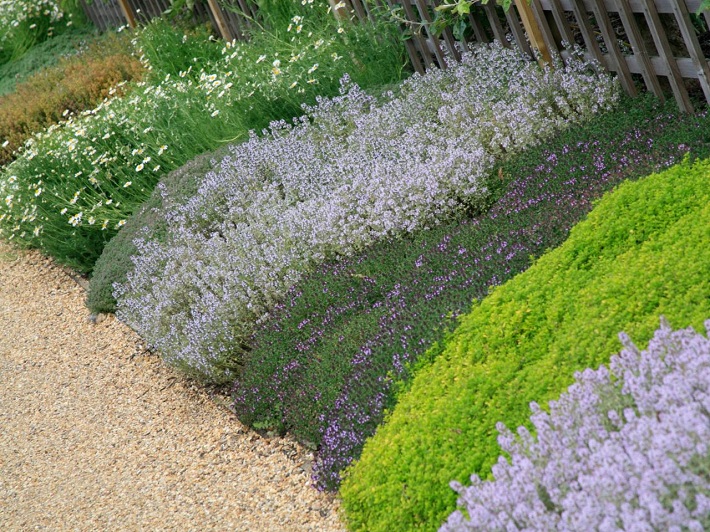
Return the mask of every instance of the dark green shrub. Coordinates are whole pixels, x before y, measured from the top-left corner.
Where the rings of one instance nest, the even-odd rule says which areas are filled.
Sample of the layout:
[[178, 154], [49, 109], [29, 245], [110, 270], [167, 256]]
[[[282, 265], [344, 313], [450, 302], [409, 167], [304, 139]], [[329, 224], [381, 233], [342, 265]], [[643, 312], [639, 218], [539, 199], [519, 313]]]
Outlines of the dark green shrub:
[[111, 313], [115, 311], [116, 302], [112, 294], [112, 286], [114, 282], [125, 282], [127, 273], [132, 267], [131, 256], [137, 251], [133, 242], [135, 238], [148, 235], [152, 238], [161, 239], [165, 234], [167, 226], [163, 215], [167, 201], [183, 202], [196, 193], [201, 178], [209, 171], [215, 167], [228, 152], [228, 147], [222, 147], [216, 151], [201, 155], [169, 174], [161, 181], [161, 185], [155, 189], [147, 202], [126, 223], [106, 246], [96, 264], [90, 281], [86, 304], [92, 313]]
[[573, 380], [573, 372], [604, 363], [621, 348], [616, 332], [622, 330], [643, 343], [651, 339], [661, 314], [680, 327], [701, 327], [710, 307], [710, 159], [692, 165], [686, 162], [637, 182], [627, 182], [601, 200], [585, 220], [573, 228], [566, 243], [542, 257], [529, 270], [496, 289], [461, 319], [458, 327], [446, 340], [441, 354], [428, 366], [421, 368], [383, 426], [365, 446], [360, 461], [351, 468], [340, 490], [346, 515], [351, 530], [386, 531], [436, 528], [456, 506], [456, 495], [447, 484], [454, 479], [465, 484], [472, 471], [486, 478], [500, 453], [495, 423], [530, 427], [528, 404], [533, 400], [541, 404], [556, 398]]

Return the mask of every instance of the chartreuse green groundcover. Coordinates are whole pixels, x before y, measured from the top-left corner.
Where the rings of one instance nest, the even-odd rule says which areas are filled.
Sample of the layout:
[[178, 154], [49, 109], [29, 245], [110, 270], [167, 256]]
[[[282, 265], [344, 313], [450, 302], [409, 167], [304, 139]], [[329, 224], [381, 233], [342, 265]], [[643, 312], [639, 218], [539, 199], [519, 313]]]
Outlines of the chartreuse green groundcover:
[[366, 443], [360, 460], [348, 470], [341, 491], [345, 518], [350, 530], [388, 531], [438, 528], [456, 507], [457, 494], [448, 485], [453, 480], [466, 484], [473, 472], [486, 479], [502, 451], [496, 442], [496, 423], [531, 428], [528, 404], [533, 401], [543, 404], [558, 397], [573, 381], [574, 372], [607, 362], [622, 347], [616, 334], [623, 330], [641, 346], [651, 338], [661, 315], [677, 328], [691, 326], [700, 331], [710, 307], [710, 159], [692, 164], [687, 161], [637, 182], [626, 183], [601, 199], [586, 220], [574, 227], [566, 243], [540, 258], [530, 269], [492, 291], [484, 300], [474, 303], [473, 309], [447, 338], [441, 354], [427, 366], [419, 368], [411, 384], [376, 435]]

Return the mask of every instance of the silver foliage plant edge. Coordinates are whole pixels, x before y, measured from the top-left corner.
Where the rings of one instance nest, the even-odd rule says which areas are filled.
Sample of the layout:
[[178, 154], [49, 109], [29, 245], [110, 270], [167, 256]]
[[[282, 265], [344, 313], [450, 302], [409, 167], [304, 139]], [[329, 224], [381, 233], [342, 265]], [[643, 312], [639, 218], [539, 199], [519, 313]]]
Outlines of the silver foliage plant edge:
[[[640, 351], [623, 332], [620, 337], [625, 349], [611, 360], [608, 368], [588, 369], [575, 375], [576, 381], [556, 402], [551, 402], [549, 415], [533, 402], [531, 420], [537, 436], [520, 426], [517, 436], [502, 424], [498, 425], [500, 447], [511, 456], [509, 461], [502, 457], [493, 469], [494, 481], [482, 482], [477, 475], [471, 477], [472, 485], [466, 488], [456, 481], [450, 484], [459, 494], [458, 504], [462, 508], [452, 514], [439, 532], [478, 530], [678, 530], [701, 531], [710, 528], [710, 352], [710, 340], [690, 328], [674, 332], [662, 318], [661, 325], [645, 351]], [[710, 335], [710, 320], [706, 320], [706, 335]]]
[[302, 275], [324, 260], [351, 254], [386, 236], [401, 234], [433, 225], [482, 204], [488, 193], [484, 182], [497, 160], [541, 141], [557, 131], [617, 104], [620, 94], [617, 82], [600, 68], [575, 56], [551, 69], [541, 68], [514, 50], [495, 44], [472, 48], [455, 67], [414, 76], [403, 83], [397, 95], [390, 92], [378, 100], [344, 78], [340, 97], [319, 100], [316, 106], [304, 108], [306, 114], [291, 123], [272, 123], [270, 130], [230, 149], [232, 154], [202, 180], [198, 194], [185, 204], [172, 204], [163, 214], [171, 229], [161, 242], [146, 236], [136, 241], [138, 251], [126, 284], [114, 286], [118, 317], [139, 333], [169, 363], [200, 380], [221, 383], [234, 380], [254, 328]]

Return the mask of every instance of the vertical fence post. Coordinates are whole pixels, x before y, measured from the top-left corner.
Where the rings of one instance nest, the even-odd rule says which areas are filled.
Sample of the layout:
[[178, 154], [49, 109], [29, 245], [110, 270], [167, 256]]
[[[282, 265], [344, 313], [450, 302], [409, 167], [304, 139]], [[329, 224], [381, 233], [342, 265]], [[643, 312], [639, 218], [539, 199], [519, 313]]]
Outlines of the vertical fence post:
[[129, 4], [127, 0], [119, 0], [119, 4], [122, 12], [129, 26], [134, 29], [136, 25], [135, 15], [132, 8]]
[[541, 61], [547, 64], [552, 64], [551, 54], [546, 44], [540, 28], [534, 17], [532, 10], [529, 4], [529, 0], [514, 0], [532, 47], [539, 51], [541, 55]]
[[224, 41], [229, 42], [234, 40], [226, 20], [223, 13], [221, 9], [215, 0], [208, 0], [208, 6], [211, 11], [221, 37]]
[[[364, 9], [360, 3], [359, 5], [360, 0], [353, 0], [349, 2], [333, 0], [328, 0], [334, 18], [339, 21], [344, 21], [350, 19], [350, 13], [355, 13], [361, 21], [364, 17], [360, 13], [364, 13]], [[356, 3], [358, 9], [356, 10]]]

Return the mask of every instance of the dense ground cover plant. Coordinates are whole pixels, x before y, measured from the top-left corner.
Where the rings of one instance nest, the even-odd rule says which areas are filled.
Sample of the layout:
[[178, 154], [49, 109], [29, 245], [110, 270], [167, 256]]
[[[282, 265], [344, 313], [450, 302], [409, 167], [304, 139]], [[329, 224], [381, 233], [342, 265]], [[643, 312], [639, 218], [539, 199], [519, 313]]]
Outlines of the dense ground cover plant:
[[[500, 446], [511, 458], [500, 457], [493, 469], [494, 481], [484, 482], [474, 473], [470, 488], [455, 482], [451, 485], [459, 494], [458, 504], [462, 508], [451, 515], [440, 531], [565, 530], [641, 529], [654, 530], [708, 530], [710, 522], [710, 340], [690, 328], [673, 332], [664, 320], [645, 351], [640, 351], [625, 334], [619, 335], [625, 350], [611, 358], [608, 366], [575, 374], [575, 383], [556, 401], [550, 401], [549, 413], [531, 402], [533, 437], [526, 427], [519, 427], [517, 436], [501, 423], [498, 427]], [[709, 320], [705, 324], [710, 335]]]
[[462, 318], [458, 327], [446, 340], [440, 356], [416, 373], [410, 389], [402, 394], [387, 420], [365, 445], [360, 459], [349, 471], [340, 489], [347, 520], [353, 530], [408, 530], [437, 528], [455, 508], [455, 496], [448, 486], [450, 480], [465, 482], [472, 472], [486, 478], [501, 452], [496, 443], [495, 424], [501, 420], [506, 426], [529, 425], [528, 404], [533, 401], [543, 404], [556, 398], [572, 381], [574, 372], [604, 363], [621, 348], [614, 334], [621, 329], [643, 343], [650, 339], [661, 314], [679, 326], [700, 327], [710, 312], [710, 248], [706, 245], [710, 223], [710, 159], [693, 164], [683, 163], [639, 181], [624, 183], [597, 203], [586, 219], [573, 228], [565, 244], [543, 256], [530, 269], [495, 289]]
[[342, 97], [322, 101], [294, 124], [273, 124], [269, 137], [255, 138], [235, 147], [218, 171], [206, 175], [195, 198], [165, 215], [172, 225], [166, 242], [142, 241], [127, 283], [117, 289], [118, 314], [171, 363], [196, 378], [224, 382], [236, 376], [255, 323], [265, 316], [304, 272], [328, 258], [351, 253], [381, 238], [427, 226], [478, 206], [488, 195], [483, 179], [497, 157], [546, 138], [556, 130], [614, 104], [618, 97], [617, 85], [608, 77], [595, 74], [587, 64], [575, 60], [554, 70], [542, 69], [513, 51], [496, 45], [477, 48], [455, 67], [411, 78], [403, 83], [397, 96], [390, 94], [382, 104], [356, 86], [344, 85]]
[[0, 0], [0, 65], [16, 60], [35, 45], [63, 31], [73, 23], [72, 18], [77, 6], [72, 6], [72, 2], [63, 2], [59, 0]]
[[70, 113], [75, 114], [88, 109], [92, 109], [106, 98], [117, 93], [116, 87], [119, 83], [141, 79], [144, 68], [130, 52], [131, 47], [127, 35], [109, 34], [94, 42], [78, 53], [62, 60], [58, 65], [38, 72], [25, 81], [17, 85], [13, 93], [0, 97], [0, 166], [8, 163], [17, 151], [33, 134], [59, 122]]
[[588, 213], [594, 200], [624, 180], [641, 177], [680, 160], [687, 151], [710, 157], [710, 119], [706, 112], [693, 116], [679, 113], [672, 102], [662, 107], [652, 98], [625, 100], [620, 109], [598, 116], [505, 162], [489, 181], [498, 200], [487, 214], [450, 223], [404, 238], [386, 240], [350, 258], [325, 263], [291, 289], [270, 320], [257, 330], [241, 376], [234, 387], [235, 409], [244, 423], [290, 432], [302, 441], [317, 446], [315, 476], [318, 486], [332, 488], [338, 484], [340, 471], [359, 455], [364, 442], [382, 421], [385, 409], [393, 405], [397, 381], [409, 379], [409, 366], [419, 360], [437, 342], [456, 324], [455, 316], [468, 311], [472, 300], [484, 298], [489, 288], [505, 281], [529, 266], [530, 259], [564, 242], [570, 228]]
[[[247, 137], [249, 129], [265, 127], [271, 119], [295, 116], [298, 101], [315, 102], [315, 95], [336, 91], [344, 72], [366, 85], [394, 81], [402, 74], [402, 46], [390, 34], [367, 24], [340, 26], [321, 4], [297, 4], [304, 11], [297, 27], [283, 31], [279, 38], [257, 34], [247, 43], [217, 44], [221, 59], [174, 74], [166, 73], [159, 84], [138, 83], [126, 98], [112, 98], [30, 139], [18, 157], [0, 173], [3, 202], [0, 206], [0, 236], [38, 248], [83, 272], [90, 271], [105, 245], [136, 207], [147, 199], [160, 176], [191, 159], [222, 144]], [[165, 27], [160, 20], [146, 27], [142, 36]]]
[[0, 95], [5, 95], [14, 91], [17, 84], [23, 82], [29, 77], [43, 69], [55, 66], [63, 59], [76, 54], [85, 48], [99, 36], [90, 25], [80, 25], [69, 29], [61, 34], [34, 46], [19, 59], [11, 62], [0, 65]]
[[134, 266], [130, 258], [138, 252], [134, 242], [148, 230], [152, 239], [163, 240], [167, 234], [169, 225], [163, 214], [175, 204], [181, 204], [186, 202], [197, 193], [201, 178], [210, 171], [215, 169], [225, 156], [229, 155], [229, 146], [224, 146], [214, 152], [201, 155], [175, 170], [162, 179], [149, 198], [127, 221], [125, 225], [108, 244], [96, 263], [87, 294], [86, 305], [93, 314], [115, 312], [115, 302], [113, 295], [113, 284], [118, 280], [125, 281], [127, 273]]

